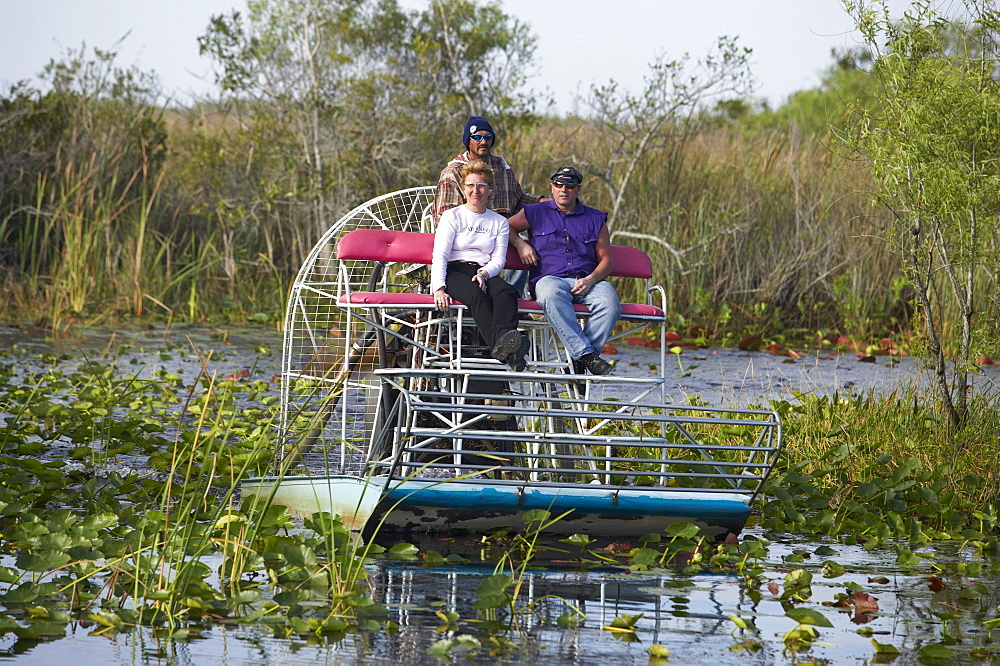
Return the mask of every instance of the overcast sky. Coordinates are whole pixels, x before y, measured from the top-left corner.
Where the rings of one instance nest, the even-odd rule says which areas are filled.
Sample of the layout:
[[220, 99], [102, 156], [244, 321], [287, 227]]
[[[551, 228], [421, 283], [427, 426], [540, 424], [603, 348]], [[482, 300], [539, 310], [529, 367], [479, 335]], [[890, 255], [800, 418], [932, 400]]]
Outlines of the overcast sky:
[[[752, 70], [759, 85], [755, 93], [778, 106], [794, 91], [817, 86], [821, 71], [832, 63], [831, 50], [855, 47], [859, 39], [839, 0], [572, 0], [502, 0], [506, 12], [529, 24], [538, 38], [537, 71], [528, 86], [540, 91], [547, 90], [555, 98], [558, 112], [572, 111], [576, 92], [585, 93], [591, 84], [613, 79], [629, 89], [639, 91], [649, 64], [659, 55], [675, 59], [687, 53], [696, 59], [706, 54], [721, 35], [738, 37], [740, 45], [753, 48]], [[165, 91], [181, 101], [213, 89], [211, 64], [198, 56], [197, 37], [205, 32], [211, 15], [245, 7], [244, 0], [0, 0], [0, 16], [6, 28], [0, 43], [0, 84], [4, 93], [15, 80], [33, 79], [51, 59], [60, 59], [68, 49], [82, 46], [116, 50], [120, 67], [133, 64], [158, 75]], [[423, 0], [402, 0], [405, 7], [425, 7]], [[906, 1], [894, 0], [894, 8], [904, 8]]]

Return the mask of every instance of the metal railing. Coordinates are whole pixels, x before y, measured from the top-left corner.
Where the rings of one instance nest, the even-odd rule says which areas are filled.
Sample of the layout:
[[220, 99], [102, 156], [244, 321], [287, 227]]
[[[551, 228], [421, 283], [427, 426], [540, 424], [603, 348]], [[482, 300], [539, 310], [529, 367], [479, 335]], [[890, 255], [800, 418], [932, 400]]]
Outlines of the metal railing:
[[[568, 389], [573, 383], [640, 384], [649, 380], [614, 377], [584, 377], [551, 373], [516, 373], [499, 370], [379, 369], [382, 395], [393, 396], [378, 405], [389, 405], [378, 420], [383, 424], [366, 461], [375, 475], [385, 475], [389, 481], [405, 478], [448, 478], [455, 482], [552, 486], [588, 485], [600, 488], [640, 487], [665, 492], [692, 490], [743, 494], [752, 499], [773, 467], [781, 447], [781, 421], [772, 411], [671, 405], [640, 400], [590, 399]], [[476, 383], [496, 386], [501, 383], [519, 387], [521, 392], [481, 392], [474, 389]]]

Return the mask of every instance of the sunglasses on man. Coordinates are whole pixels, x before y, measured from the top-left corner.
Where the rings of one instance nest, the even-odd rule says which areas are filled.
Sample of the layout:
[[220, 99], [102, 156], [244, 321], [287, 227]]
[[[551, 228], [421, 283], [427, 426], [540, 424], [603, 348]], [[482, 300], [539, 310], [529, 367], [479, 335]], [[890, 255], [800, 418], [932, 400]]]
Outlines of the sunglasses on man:
[[573, 190], [579, 187], [579, 183], [563, 183], [551, 182], [552, 186], [560, 189]]
[[487, 141], [492, 142], [496, 136], [490, 132], [485, 134], [474, 134], [470, 135], [470, 140], [477, 142]]

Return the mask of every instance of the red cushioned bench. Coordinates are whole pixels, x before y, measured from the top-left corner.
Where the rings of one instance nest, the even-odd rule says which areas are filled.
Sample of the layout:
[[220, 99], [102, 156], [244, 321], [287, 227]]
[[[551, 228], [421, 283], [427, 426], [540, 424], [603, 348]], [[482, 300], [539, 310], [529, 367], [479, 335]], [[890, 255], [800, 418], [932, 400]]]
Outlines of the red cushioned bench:
[[[384, 263], [431, 264], [434, 234], [377, 229], [355, 229], [343, 235], [337, 245], [337, 260], [364, 260]], [[645, 279], [650, 300], [646, 303], [622, 303], [622, 320], [649, 323], [664, 322], [664, 309], [651, 303], [651, 292], [658, 290], [662, 293], [661, 288], [651, 286], [652, 266], [650, 258], [640, 250], [626, 246], [612, 246], [614, 265], [612, 276]], [[407, 293], [389, 293], [365, 291], [352, 291], [339, 295], [338, 302], [342, 305], [379, 308], [398, 306], [423, 309], [433, 309], [433, 294]], [[542, 312], [541, 306], [534, 300], [518, 299], [519, 312], [537, 315]], [[517, 270], [527, 270], [514, 248], [509, 248], [505, 268]], [[583, 315], [590, 314], [585, 305], [574, 305], [575, 310]]]

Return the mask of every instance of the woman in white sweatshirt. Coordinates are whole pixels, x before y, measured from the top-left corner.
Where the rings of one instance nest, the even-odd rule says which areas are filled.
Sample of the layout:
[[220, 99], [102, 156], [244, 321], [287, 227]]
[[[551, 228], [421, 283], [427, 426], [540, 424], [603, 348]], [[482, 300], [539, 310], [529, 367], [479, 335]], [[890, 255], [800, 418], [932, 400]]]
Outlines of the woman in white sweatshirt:
[[444, 211], [435, 232], [431, 278], [431, 288], [436, 308], [444, 312], [456, 299], [468, 308], [481, 337], [495, 359], [507, 364], [516, 371], [524, 371], [529, 339], [518, 331], [517, 292], [499, 276], [506, 261], [509, 231], [508, 219], [487, 208], [494, 182], [494, 173], [486, 163], [478, 160], [467, 163], [461, 171], [466, 204]]

